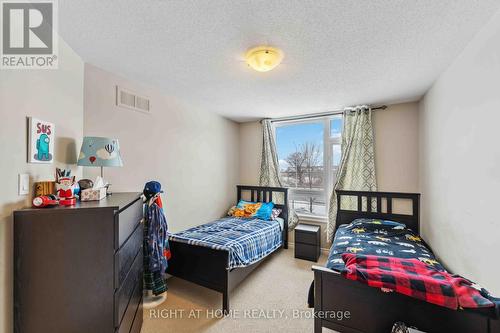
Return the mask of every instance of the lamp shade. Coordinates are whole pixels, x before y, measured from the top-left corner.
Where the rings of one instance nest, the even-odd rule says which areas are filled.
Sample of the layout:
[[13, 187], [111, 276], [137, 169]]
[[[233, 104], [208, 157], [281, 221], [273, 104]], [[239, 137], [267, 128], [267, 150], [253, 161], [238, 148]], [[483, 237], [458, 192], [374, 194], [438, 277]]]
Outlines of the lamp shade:
[[84, 137], [77, 165], [82, 166], [107, 167], [121, 167], [123, 164], [120, 153], [120, 147], [117, 139], [100, 137]]

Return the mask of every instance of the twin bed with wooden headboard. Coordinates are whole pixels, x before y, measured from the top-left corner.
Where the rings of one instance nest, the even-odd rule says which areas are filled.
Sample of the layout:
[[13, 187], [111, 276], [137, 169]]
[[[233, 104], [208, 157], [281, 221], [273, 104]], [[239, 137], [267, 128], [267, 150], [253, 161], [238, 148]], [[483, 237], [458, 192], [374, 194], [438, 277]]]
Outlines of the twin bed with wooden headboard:
[[[361, 249], [366, 245], [371, 246], [382, 245], [376, 251], [383, 256], [393, 249], [384, 245], [384, 235], [377, 236], [381, 241], [371, 239], [366, 243], [357, 243], [351, 248], [341, 247], [349, 240], [359, 242], [355, 234], [348, 234], [348, 230], [361, 233], [365, 232], [354, 220], [363, 219], [360, 223], [370, 223], [370, 218], [383, 221], [371, 221], [373, 230], [379, 231], [376, 223], [384, 221], [395, 221], [406, 225], [408, 240], [418, 240], [419, 246], [412, 245], [407, 239], [396, 242], [400, 248], [393, 254], [387, 254], [397, 256], [406, 253], [410, 256], [417, 250], [417, 256], [426, 256], [417, 259], [439, 266], [431, 251], [418, 235], [420, 228], [419, 224], [420, 216], [419, 206], [420, 194], [381, 192], [337, 191], [337, 202], [338, 212], [336, 222], [337, 233], [327, 264], [330, 268], [313, 266], [314, 276], [314, 302], [315, 318], [314, 333], [320, 333], [324, 327], [343, 333], [373, 333], [390, 332], [394, 323], [400, 321], [426, 332], [451, 332], [458, 333], [481, 332], [488, 333], [499, 332], [500, 326], [494, 308], [480, 309], [453, 310], [394, 292], [388, 293], [361, 283], [346, 279], [335, 266], [339, 261], [341, 266], [346, 252], [362, 253]], [[409, 201], [412, 209], [410, 214], [400, 214], [393, 212], [394, 201]], [[350, 207], [342, 208], [343, 200], [348, 201]], [[354, 221], [353, 225], [345, 226]]]
[[[246, 186], [238, 185], [237, 190], [237, 203], [244, 197], [253, 202], [267, 203], [274, 202], [274, 207], [280, 209], [281, 225], [275, 221], [225, 218], [193, 228], [193, 234], [188, 230], [181, 233], [172, 235], [170, 239], [170, 249], [173, 257], [169, 260], [167, 273], [222, 293], [222, 308], [225, 314], [229, 311], [229, 293], [269, 255], [279, 249], [288, 247], [288, 189], [275, 187]], [[222, 234], [231, 227], [234, 232], [230, 232], [231, 238], [235, 232], [237, 236], [233, 239], [229, 239], [225, 236], [218, 237], [217, 234]], [[209, 230], [210, 236], [201, 239], [189, 236], [203, 234]], [[255, 254], [255, 249], [259, 248], [260, 244], [267, 244], [268, 248], [259, 249], [261, 253]], [[239, 228], [239, 223], [246, 223], [245, 228]], [[239, 256], [233, 256], [234, 251], [240, 251]], [[247, 261], [240, 259], [246, 256]], [[237, 250], [231, 246], [236, 244]], [[248, 251], [244, 251], [245, 247]]]

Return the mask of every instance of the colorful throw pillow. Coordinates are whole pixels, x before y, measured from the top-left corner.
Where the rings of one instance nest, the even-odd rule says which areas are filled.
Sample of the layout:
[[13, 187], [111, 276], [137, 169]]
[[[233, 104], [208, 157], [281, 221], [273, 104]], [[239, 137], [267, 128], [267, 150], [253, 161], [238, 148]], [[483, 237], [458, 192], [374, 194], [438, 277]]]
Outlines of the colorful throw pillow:
[[277, 208], [273, 208], [271, 214], [271, 220], [276, 220], [278, 218], [282, 211], [282, 209]]
[[238, 217], [253, 217], [265, 220], [270, 220], [272, 216], [272, 210], [275, 205], [271, 202], [267, 203], [257, 202], [252, 202], [241, 200], [240, 201], [237, 206], [233, 206], [228, 212], [228, 215]]
[[227, 215], [228, 216], [234, 216], [234, 213], [237, 208], [236, 206], [233, 206], [228, 210]]

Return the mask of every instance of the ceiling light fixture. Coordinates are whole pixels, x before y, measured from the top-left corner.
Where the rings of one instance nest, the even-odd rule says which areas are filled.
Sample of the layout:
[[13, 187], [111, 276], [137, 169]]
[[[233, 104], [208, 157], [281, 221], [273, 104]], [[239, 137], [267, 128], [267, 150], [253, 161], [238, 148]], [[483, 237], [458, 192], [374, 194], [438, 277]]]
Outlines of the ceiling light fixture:
[[284, 56], [283, 52], [280, 49], [268, 46], [258, 46], [248, 50], [245, 56], [247, 64], [252, 68], [257, 71], [262, 72], [266, 72], [271, 70], [278, 66], [281, 62]]

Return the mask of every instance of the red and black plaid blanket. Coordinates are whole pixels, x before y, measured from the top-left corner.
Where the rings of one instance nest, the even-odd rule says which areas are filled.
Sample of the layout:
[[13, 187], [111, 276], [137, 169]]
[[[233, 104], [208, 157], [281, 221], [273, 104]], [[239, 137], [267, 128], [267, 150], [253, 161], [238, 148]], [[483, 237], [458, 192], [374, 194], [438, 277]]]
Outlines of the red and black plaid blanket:
[[439, 271], [416, 259], [407, 259], [369, 255], [359, 255], [346, 253], [341, 256], [345, 264], [345, 269], [341, 272], [346, 278], [364, 283], [372, 287], [388, 289], [412, 297], [438, 305], [453, 309], [464, 308], [473, 308], [494, 307], [493, 303], [482, 295], [480, 291], [472, 287], [472, 282], [462, 277], [450, 274], [444, 271]]

